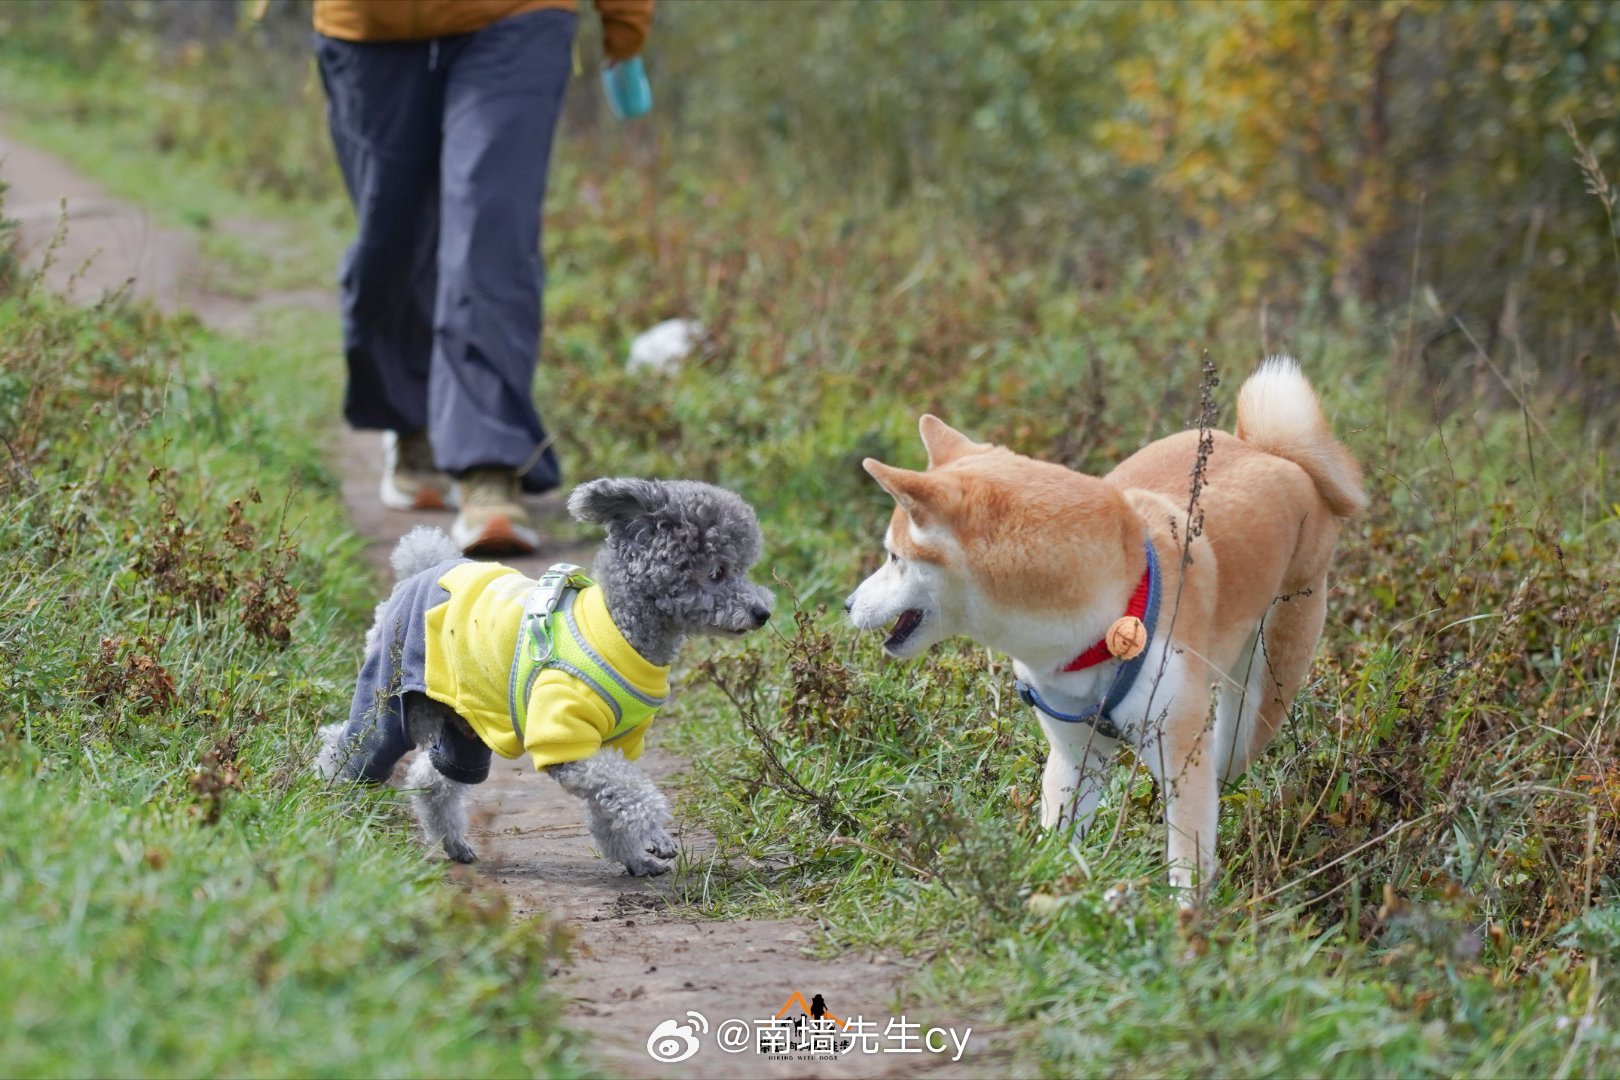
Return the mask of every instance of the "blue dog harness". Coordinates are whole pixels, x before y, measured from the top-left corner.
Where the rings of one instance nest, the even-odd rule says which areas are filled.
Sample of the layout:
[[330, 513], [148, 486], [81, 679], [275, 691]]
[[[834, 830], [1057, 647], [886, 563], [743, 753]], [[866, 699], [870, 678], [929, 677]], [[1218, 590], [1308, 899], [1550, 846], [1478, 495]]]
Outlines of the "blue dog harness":
[[[1048, 704], [1032, 686], [1020, 679], [1015, 679], [1015, 688], [1020, 698], [1028, 705], [1060, 722], [1089, 724], [1100, 736], [1119, 740], [1123, 735], [1110, 714], [1128, 694], [1145, 664], [1156, 627], [1160, 600], [1161, 576], [1154, 546], [1151, 540], [1146, 540], [1145, 547], [1147, 566], [1144, 575], [1145, 601], [1139, 616], [1146, 633], [1146, 642], [1139, 653], [1119, 666], [1101, 700], [1074, 714], [1060, 712]], [[1108, 656], [1106, 642], [1100, 642], [1063, 670], [1072, 671], [1091, 665], [1082, 661], [1100, 648]]]

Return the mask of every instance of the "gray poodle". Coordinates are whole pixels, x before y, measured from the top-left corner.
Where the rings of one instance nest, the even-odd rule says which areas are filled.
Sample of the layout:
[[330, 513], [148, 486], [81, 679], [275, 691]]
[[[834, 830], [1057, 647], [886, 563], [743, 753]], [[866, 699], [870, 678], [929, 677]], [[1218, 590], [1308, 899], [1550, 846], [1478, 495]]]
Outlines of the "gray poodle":
[[761, 627], [769, 619], [773, 596], [746, 576], [761, 554], [761, 537], [754, 511], [735, 493], [700, 482], [611, 478], [580, 485], [567, 504], [576, 519], [604, 526], [607, 538], [594, 563], [594, 581], [574, 566], [556, 565], [537, 582], [501, 565], [469, 561], [440, 530], [418, 526], [401, 540], [391, 559], [399, 582], [375, 615], [348, 722], [326, 726], [316, 768], [326, 778], [383, 783], [410, 748], [426, 747], [410, 766], [404, 782], [429, 843], [440, 842], [452, 860], [471, 863], [478, 857], [467, 841], [466, 790], [487, 777], [493, 752], [512, 759], [525, 754], [584, 803], [589, 827], [602, 853], [637, 876], [666, 873], [676, 855], [667, 800], [634, 763], [655, 710], [668, 696], [668, 668], [688, 634], [739, 635]]

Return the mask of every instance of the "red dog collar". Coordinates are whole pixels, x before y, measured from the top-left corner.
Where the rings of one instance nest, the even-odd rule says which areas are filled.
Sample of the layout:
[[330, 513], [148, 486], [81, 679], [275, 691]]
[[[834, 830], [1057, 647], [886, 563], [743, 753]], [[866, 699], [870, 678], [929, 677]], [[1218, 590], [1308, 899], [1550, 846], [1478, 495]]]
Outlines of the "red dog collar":
[[[1064, 672], [1078, 672], [1115, 658], [1106, 637], [1094, 644], [1060, 670]], [[1148, 606], [1152, 582], [1151, 565], [1143, 574], [1131, 598], [1124, 617], [1142, 620]]]

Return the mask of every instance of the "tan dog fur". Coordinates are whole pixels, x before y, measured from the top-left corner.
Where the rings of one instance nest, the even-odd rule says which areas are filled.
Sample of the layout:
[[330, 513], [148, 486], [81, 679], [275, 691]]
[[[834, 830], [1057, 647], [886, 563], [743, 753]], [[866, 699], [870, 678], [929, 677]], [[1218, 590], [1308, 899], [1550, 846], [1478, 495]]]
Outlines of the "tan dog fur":
[[[885, 649], [900, 657], [914, 656], [945, 637], [963, 633], [1014, 658], [1017, 674], [1058, 711], [1074, 712], [1101, 699], [1117, 662], [1070, 674], [1061, 670], [1120, 618], [1145, 568], [1144, 538], [1152, 539], [1162, 575], [1158, 624], [1140, 675], [1112, 717], [1164, 793], [1171, 882], [1183, 888], [1207, 882], [1213, 872], [1219, 785], [1236, 779], [1274, 736], [1303, 680], [1325, 620], [1329, 564], [1342, 521], [1365, 505], [1358, 467], [1330, 432], [1307, 382], [1292, 360], [1274, 357], [1248, 379], [1239, 395], [1237, 435], [1215, 432], [1192, 522], [1203, 524], [1189, 544], [1189, 499], [1200, 434], [1189, 430], [1149, 444], [1100, 479], [969, 439], [931, 415], [919, 422], [929, 468], [919, 473], [866, 459], [865, 468], [897, 502], [886, 539], [892, 559], [859, 586], [846, 605], [857, 628], [877, 629], [901, 619]], [[1042, 824], [1083, 829], [1095, 811], [1118, 745], [1087, 724], [1063, 723], [1037, 712], [1052, 745], [1043, 781]]]

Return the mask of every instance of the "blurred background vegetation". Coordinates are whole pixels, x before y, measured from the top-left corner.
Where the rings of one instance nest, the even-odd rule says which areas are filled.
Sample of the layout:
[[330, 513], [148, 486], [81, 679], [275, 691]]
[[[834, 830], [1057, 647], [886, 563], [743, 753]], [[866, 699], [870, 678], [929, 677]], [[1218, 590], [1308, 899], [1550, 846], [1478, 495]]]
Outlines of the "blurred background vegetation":
[[[811, 193], [872, 212], [919, 206], [971, 225], [991, 244], [1037, 260], [1080, 288], [1140, 279], [1159, 266], [1197, 264], [1236, 303], [1284, 316], [1303, 305], [1402, 313], [1412, 361], [1440, 382], [1488, 357], [1543, 374], [1548, 387], [1607, 412], [1613, 396], [1582, 397], [1586, 377], [1615, 380], [1620, 267], [1612, 189], [1599, 170], [1620, 144], [1620, 7], [1591, 0], [1467, 3], [1402, 0], [1203, 4], [828, 0], [711, 0], [663, 4], [647, 58], [658, 100], [655, 122], [619, 131], [593, 92], [571, 95], [569, 128], [615, 150], [634, 143], [647, 161], [701, 160], [714, 175], [770, 184], [787, 206]], [[46, 1], [0, 7], [0, 30], [14, 49], [35, 47], [87, 69], [142, 58], [158, 76], [137, 92], [165, 97], [168, 117], [157, 135], [178, 153], [232, 160], [241, 185], [288, 197], [331, 196], [337, 181], [320, 116], [321, 97], [308, 54], [308, 0], [271, 0], [255, 20], [255, 4], [110, 0], [65, 4]], [[585, 73], [596, 63], [594, 18], [581, 20]], [[241, 115], [251, 101], [288, 114], [276, 124]]]

